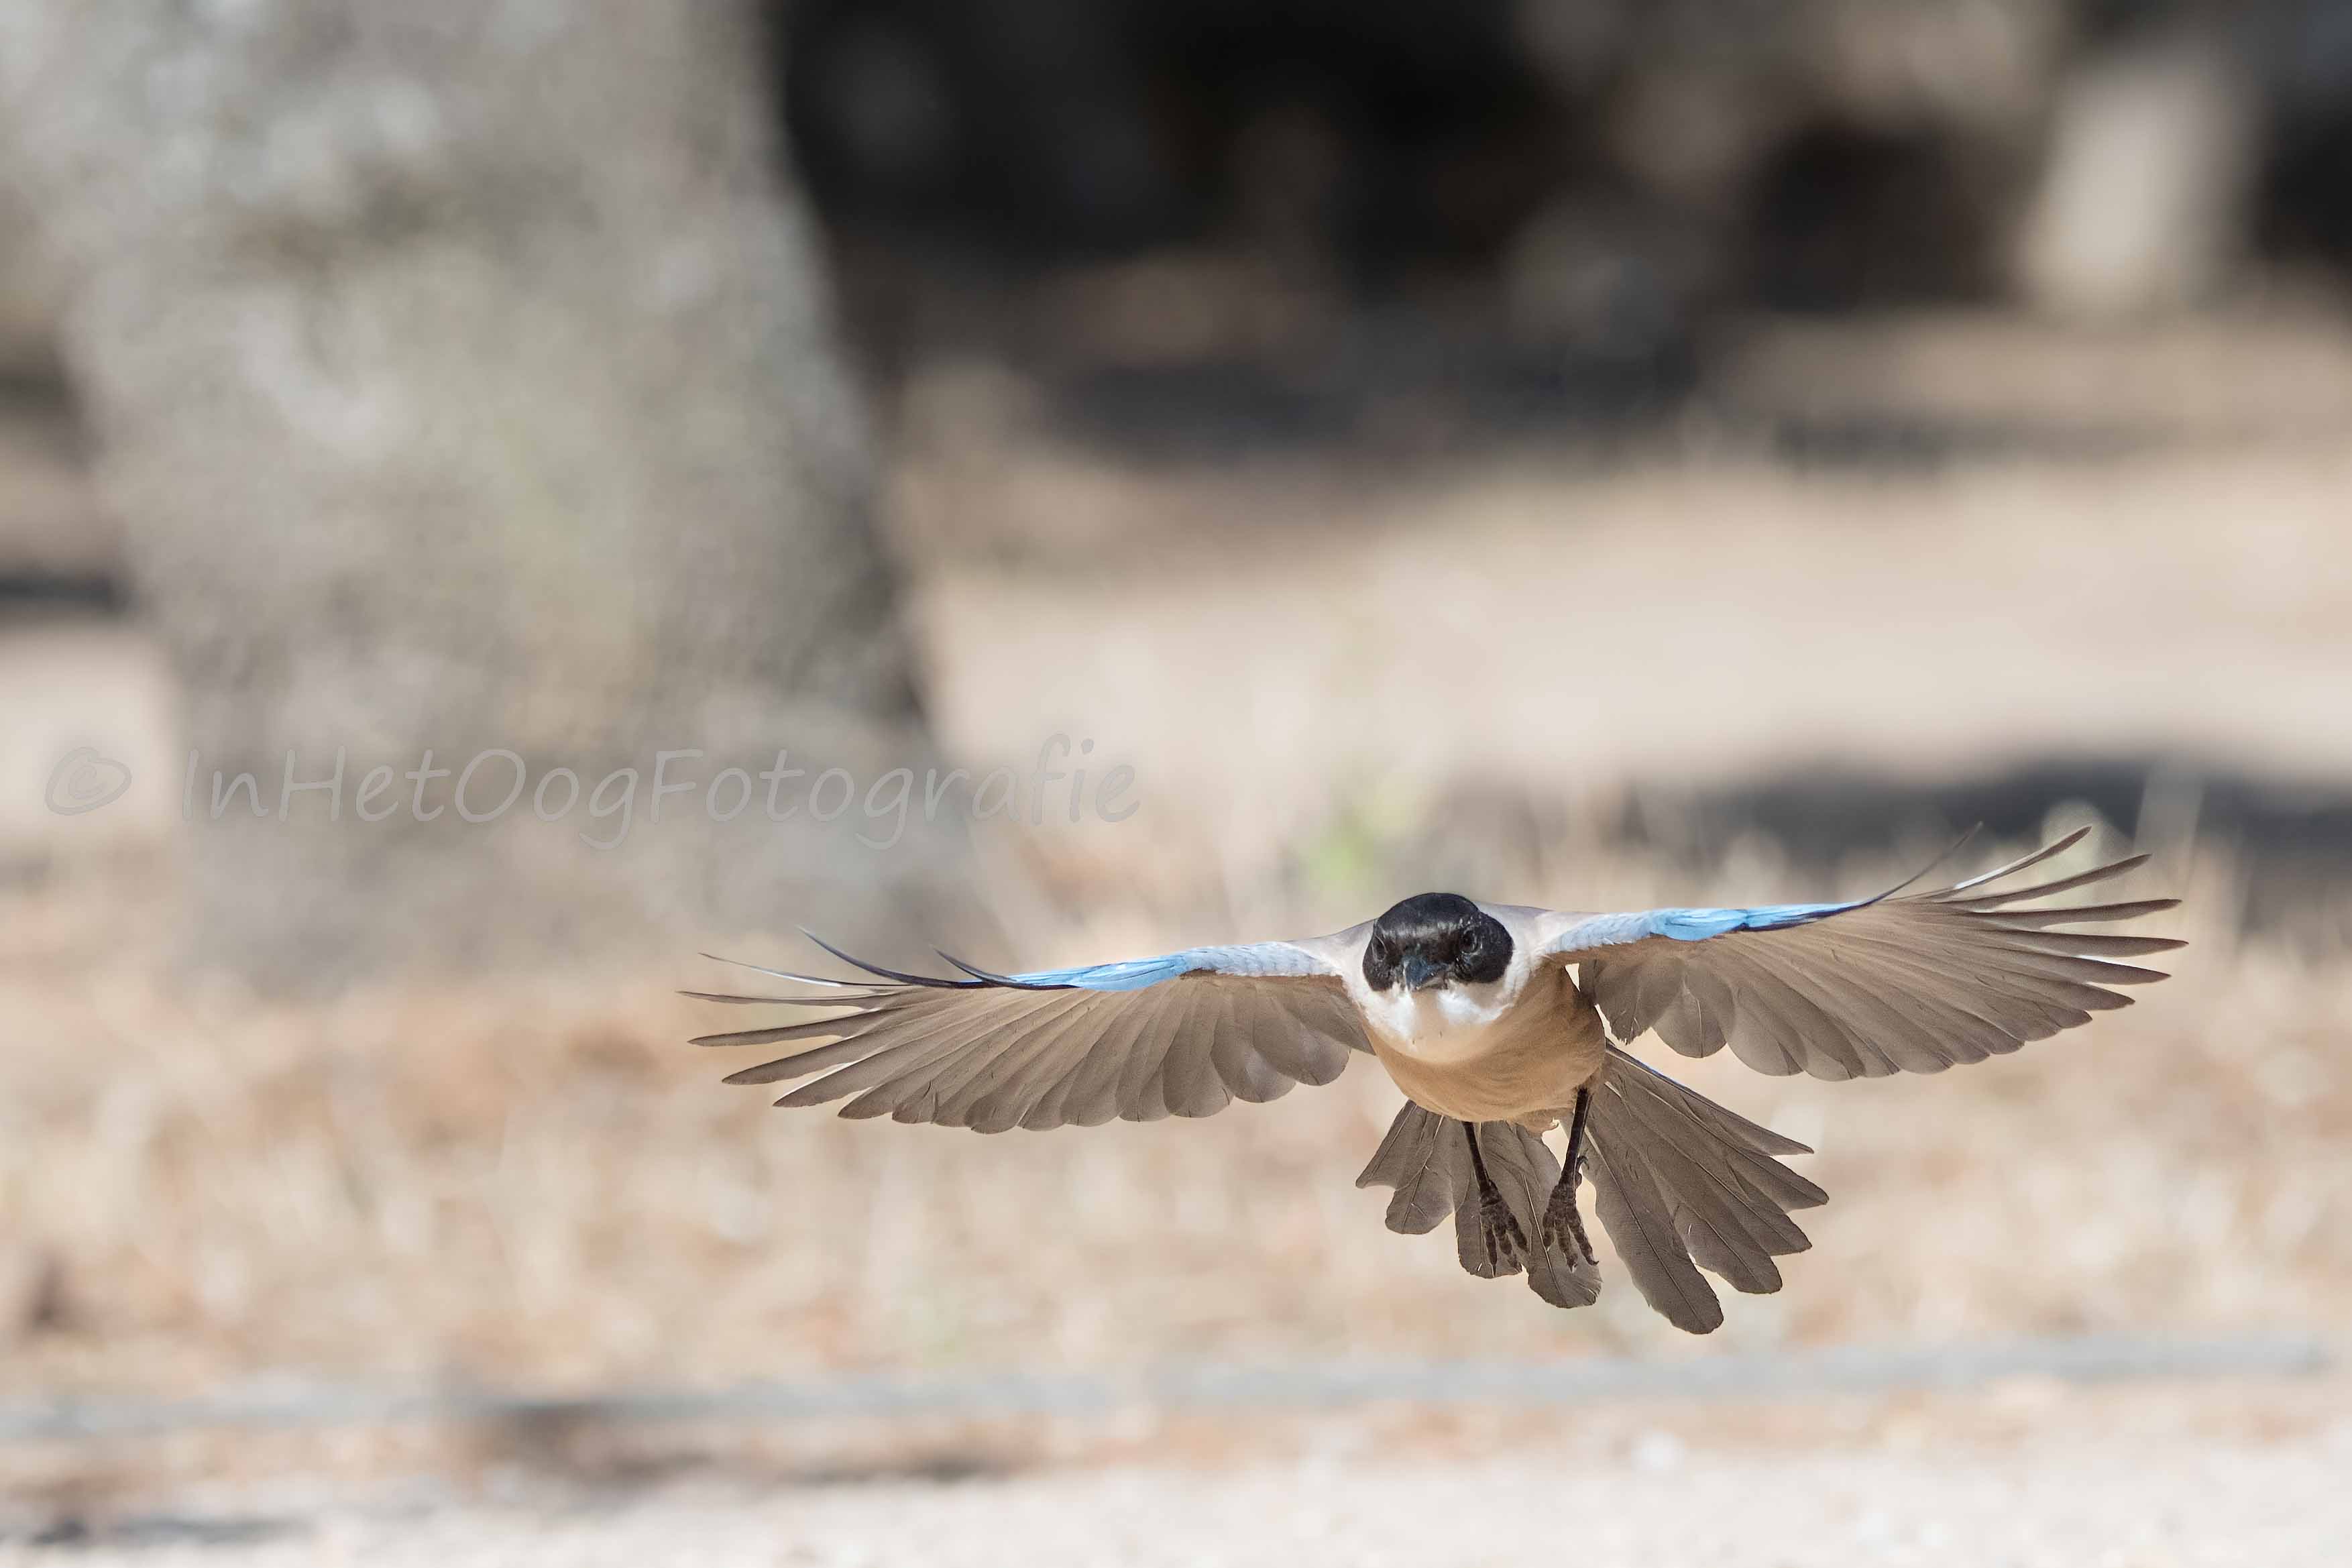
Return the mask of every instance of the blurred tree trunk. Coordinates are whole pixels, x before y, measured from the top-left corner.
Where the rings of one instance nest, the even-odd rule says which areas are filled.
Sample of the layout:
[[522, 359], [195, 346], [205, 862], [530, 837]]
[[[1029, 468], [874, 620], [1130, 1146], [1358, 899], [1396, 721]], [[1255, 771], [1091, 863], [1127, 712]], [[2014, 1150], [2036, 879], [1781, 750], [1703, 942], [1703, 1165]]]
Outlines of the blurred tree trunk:
[[[871, 525], [866, 427], [835, 353], [808, 223], [773, 142], [767, 40], [751, 0], [0, 0], [0, 166], [68, 279], [60, 346], [97, 432], [102, 480], [125, 525], [137, 605], [164, 637], [187, 692], [185, 748], [200, 751], [188, 840], [203, 949], [267, 979], [320, 980], [408, 956], [488, 955], [655, 927], [769, 925], [790, 914], [856, 931], [949, 877], [948, 836], [914, 831], [887, 853], [858, 844], [846, 823], [766, 822], [764, 797], [723, 827], [683, 794], [649, 822], [656, 751], [702, 750], [671, 772], [703, 783], [727, 764], [845, 766], [861, 784], [921, 753], [893, 581]], [[639, 769], [630, 836], [608, 852], [615, 817], [534, 821], [531, 787], [496, 824], [416, 820], [404, 777], [372, 803], [390, 819], [362, 824], [353, 797], [371, 766], [417, 770], [428, 747], [438, 769], [499, 747], [526, 758], [530, 784], [567, 765], [589, 792], [614, 768]], [[255, 774], [266, 820], [240, 795], [212, 821], [213, 773]], [[337, 822], [322, 789], [278, 802], [290, 747], [297, 783], [326, 780], [347, 751]], [[513, 773], [494, 761], [470, 786], [477, 812], [503, 796]], [[425, 811], [451, 799], [444, 778], [426, 783]]]

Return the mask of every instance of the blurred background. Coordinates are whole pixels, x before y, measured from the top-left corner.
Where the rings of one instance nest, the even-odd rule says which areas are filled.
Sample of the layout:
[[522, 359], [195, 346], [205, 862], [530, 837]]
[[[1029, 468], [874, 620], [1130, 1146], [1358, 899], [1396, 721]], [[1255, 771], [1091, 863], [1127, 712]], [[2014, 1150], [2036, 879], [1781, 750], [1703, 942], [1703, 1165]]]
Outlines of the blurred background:
[[[1856, 1347], [2332, 1342], [2352, 1300], [2352, 9], [2344, 0], [1480, 0], [1442, 8], [1371, 0], [0, 0], [0, 1551], [424, 1552], [470, 1507], [518, 1553], [596, 1498], [618, 1562], [676, 1532], [676, 1496], [806, 1503], [712, 1540], [747, 1561], [886, 1561], [876, 1498], [960, 1562], [1108, 1516], [1159, 1521], [1124, 1556], [1328, 1545], [1486, 1562], [1483, 1537], [1415, 1546], [1384, 1464], [1462, 1492], [1603, 1483], [1660, 1505], [1871, 1491], [1879, 1503], [1773, 1504], [1783, 1553], [1988, 1560], [1947, 1507], [2001, 1519], [2019, 1559], [2196, 1561], [2229, 1510], [2167, 1514], [2176, 1484], [2309, 1521], [2352, 1445], [2340, 1380], [2086, 1393], [2042, 1376], [1945, 1392], [1468, 1413], [1419, 1397], [1241, 1423], [1129, 1400], [1075, 1415], [984, 1394], [800, 1423], [747, 1416], [725, 1391], [879, 1373], [932, 1389], [1152, 1369], [1732, 1358], [1755, 1375]], [[777, 1115], [681, 1043], [725, 1020], [670, 993], [728, 979], [697, 950], [805, 967], [797, 925], [903, 963], [938, 944], [1013, 968], [1341, 928], [1427, 888], [1578, 909], [1832, 896], [1897, 881], [1978, 822], [1981, 864], [2063, 827], [2158, 854], [2123, 896], [2180, 896], [2179, 977], [2092, 1028], [1942, 1079], [1829, 1085], [1668, 1063], [1701, 1089], [1819, 1148], [1815, 1250], [1707, 1342], [1684, 1342], [1621, 1286], [1570, 1316], [1380, 1226], [1384, 1195], [1350, 1187], [1396, 1102], [1374, 1073], [1210, 1121], [1003, 1137]], [[780, 753], [856, 785], [855, 808], [772, 821], [755, 776]], [[966, 778], [933, 822], [864, 793], [898, 769]], [[470, 798], [530, 786], [482, 823], [421, 772], [496, 752]], [[1019, 804], [982, 814], [969, 789], [999, 769]], [[1294, 1479], [1362, 1489], [1307, 1516]], [[705, 808], [733, 765], [749, 809]], [[1097, 809], [1117, 767], [1133, 816]]]

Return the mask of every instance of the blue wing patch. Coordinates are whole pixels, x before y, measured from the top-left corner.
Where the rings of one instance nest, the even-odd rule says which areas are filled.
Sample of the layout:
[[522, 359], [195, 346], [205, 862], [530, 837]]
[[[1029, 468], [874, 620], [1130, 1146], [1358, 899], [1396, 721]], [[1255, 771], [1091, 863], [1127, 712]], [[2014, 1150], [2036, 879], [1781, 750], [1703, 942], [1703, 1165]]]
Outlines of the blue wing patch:
[[[1590, 916], [1555, 933], [1545, 945], [1546, 953], [1556, 954], [1623, 944], [1655, 936], [1680, 942], [1699, 942], [1741, 931], [1766, 931], [1788, 929], [1874, 905], [1895, 896], [1962, 848], [1975, 834], [1973, 828], [1937, 859], [1903, 882], [1872, 897], [1843, 902], [1783, 904], [1746, 908], [1673, 908]], [[1958, 885], [1948, 891], [1961, 891], [2053, 857], [2079, 841], [2089, 829], [2079, 829], [2032, 855]]]
[[1654, 937], [1695, 942], [1741, 931], [1768, 931], [1800, 926], [1876, 902], [1876, 898], [1843, 902], [1790, 904], [1742, 908], [1671, 908], [1591, 916], [1559, 932], [1544, 946], [1547, 952], [1562, 953], [1625, 944]]
[[[1104, 992], [1137, 991], [1192, 973], [1207, 971], [1247, 978], [1314, 976], [1336, 973], [1329, 963], [1300, 945], [1286, 942], [1204, 946], [1151, 957], [1008, 975], [985, 970], [941, 951], [939, 956], [971, 978], [958, 980], [917, 974], [879, 966], [856, 958], [803, 928], [802, 933], [829, 954], [882, 981], [929, 989], [972, 989], [994, 986], [1041, 990], [1076, 988]], [[751, 965], [780, 978], [831, 988], [873, 984], [869, 982], [850, 982]]]
[[1106, 992], [1138, 991], [1187, 973], [1205, 971], [1246, 977], [1309, 975], [1327, 972], [1327, 966], [1288, 942], [1262, 943], [1201, 947], [1157, 956], [1013, 975], [1007, 978], [1024, 985], [1072, 987]]
[[1680, 941], [1699, 941], [1738, 931], [1770, 931], [1805, 924], [1831, 915], [1850, 911], [1871, 900], [1851, 902], [1773, 905], [1752, 908], [1666, 909], [1648, 912], [1649, 933]]

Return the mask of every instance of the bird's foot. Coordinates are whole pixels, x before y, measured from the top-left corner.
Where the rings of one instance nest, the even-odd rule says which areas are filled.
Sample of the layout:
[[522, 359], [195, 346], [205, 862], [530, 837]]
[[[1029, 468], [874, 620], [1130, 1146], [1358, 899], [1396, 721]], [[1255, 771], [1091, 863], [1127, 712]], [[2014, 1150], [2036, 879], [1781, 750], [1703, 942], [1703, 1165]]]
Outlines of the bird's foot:
[[1564, 1173], [1552, 1190], [1545, 1208], [1540, 1227], [1540, 1244], [1545, 1249], [1559, 1248], [1573, 1259], [1580, 1258], [1587, 1264], [1597, 1264], [1597, 1256], [1582, 1222], [1577, 1200], [1578, 1173], [1572, 1170]]
[[1525, 1232], [1510, 1211], [1498, 1188], [1489, 1184], [1480, 1197], [1480, 1221], [1486, 1258], [1496, 1275], [1503, 1276], [1519, 1273], [1525, 1266], [1527, 1247]]

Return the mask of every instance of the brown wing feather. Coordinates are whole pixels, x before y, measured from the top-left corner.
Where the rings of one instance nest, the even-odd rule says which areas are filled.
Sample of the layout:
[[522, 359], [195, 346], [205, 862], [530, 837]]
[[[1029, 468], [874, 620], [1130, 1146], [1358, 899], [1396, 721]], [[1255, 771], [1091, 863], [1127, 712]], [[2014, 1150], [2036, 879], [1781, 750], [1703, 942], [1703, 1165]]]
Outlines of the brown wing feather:
[[1841, 1079], [1934, 1071], [2014, 1050], [2130, 1002], [2117, 988], [2163, 980], [2164, 973], [2118, 961], [2183, 946], [2170, 938], [2049, 929], [2130, 920], [2172, 908], [2178, 900], [2158, 900], [2021, 910], [2011, 906], [2112, 879], [2143, 863], [2135, 857], [2038, 884], [1998, 891], [1989, 885], [2049, 858], [2081, 838], [2078, 834], [2000, 870], [1937, 891], [1890, 898], [1801, 924], [1766, 930], [1737, 930], [1691, 942], [1658, 936], [1561, 952], [1621, 1040], [1653, 1029], [1679, 1053], [1702, 1057], [1726, 1046], [1758, 1071]]
[[856, 995], [822, 998], [835, 1016], [703, 1037], [698, 1044], [722, 1046], [793, 1044], [802, 1048], [730, 1076], [730, 1083], [770, 1083], [811, 1078], [775, 1103], [794, 1108], [848, 1100], [840, 1114], [965, 1126], [982, 1131], [1097, 1123], [1114, 1115], [1135, 1121], [1211, 1114], [1236, 1100], [1258, 1102], [1276, 1099], [1301, 1082], [1322, 1084], [1339, 1076], [1352, 1050], [1368, 1049], [1360, 1023], [1336, 975], [1246, 976], [1202, 971], [1128, 992], [984, 984], [946, 986], [880, 984]]

